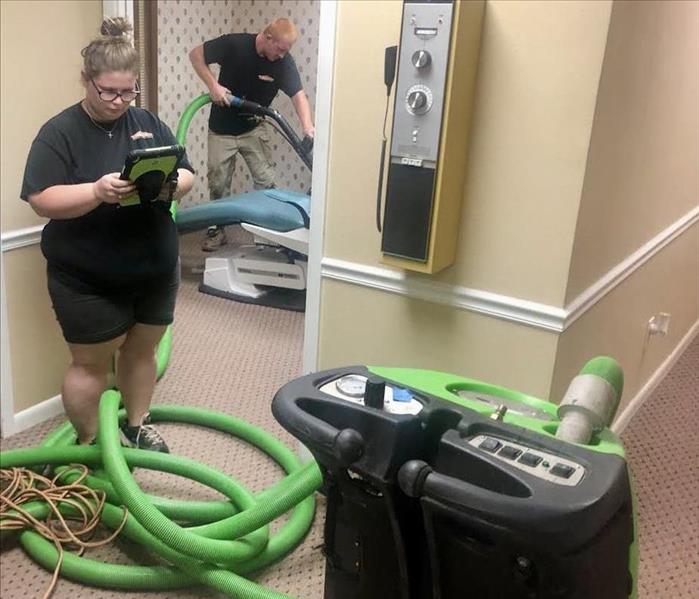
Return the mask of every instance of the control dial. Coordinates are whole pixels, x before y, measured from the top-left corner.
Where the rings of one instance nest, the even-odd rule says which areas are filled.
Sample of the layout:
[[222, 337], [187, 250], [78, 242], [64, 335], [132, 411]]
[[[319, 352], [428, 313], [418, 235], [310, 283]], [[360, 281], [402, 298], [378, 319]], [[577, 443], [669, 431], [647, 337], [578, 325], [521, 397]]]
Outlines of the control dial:
[[430, 65], [431, 61], [431, 56], [429, 52], [425, 50], [416, 50], [412, 55], [411, 60], [413, 65], [418, 69], [426, 68]]
[[406, 96], [406, 107], [409, 112], [416, 115], [423, 114], [429, 111], [432, 106], [433, 100], [433, 96], [431, 91], [426, 85], [415, 85], [408, 89]]
[[414, 91], [409, 94], [408, 99], [408, 105], [413, 111], [417, 111], [425, 107], [427, 103], [427, 98], [426, 94], [422, 91]]

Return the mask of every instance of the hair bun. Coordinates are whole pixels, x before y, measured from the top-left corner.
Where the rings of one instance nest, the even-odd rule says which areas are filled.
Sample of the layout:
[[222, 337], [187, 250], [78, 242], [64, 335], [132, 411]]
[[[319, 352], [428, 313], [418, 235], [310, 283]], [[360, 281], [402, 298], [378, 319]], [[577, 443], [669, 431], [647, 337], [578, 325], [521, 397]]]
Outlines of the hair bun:
[[108, 17], [103, 20], [100, 29], [101, 35], [105, 36], [114, 37], [125, 36], [132, 30], [132, 26], [125, 18], [119, 17]]

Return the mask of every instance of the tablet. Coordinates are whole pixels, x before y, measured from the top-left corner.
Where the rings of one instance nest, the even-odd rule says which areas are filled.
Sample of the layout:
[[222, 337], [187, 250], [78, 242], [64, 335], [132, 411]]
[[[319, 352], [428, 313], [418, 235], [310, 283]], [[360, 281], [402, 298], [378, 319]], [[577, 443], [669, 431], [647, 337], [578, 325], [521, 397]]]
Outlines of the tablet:
[[168, 146], [131, 150], [127, 156], [120, 178], [132, 181], [136, 187], [136, 192], [120, 202], [120, 206], [129, 206], [152, 201], [157, 198], [164, 182], [175, 176], [186, 149], [181, 145]]

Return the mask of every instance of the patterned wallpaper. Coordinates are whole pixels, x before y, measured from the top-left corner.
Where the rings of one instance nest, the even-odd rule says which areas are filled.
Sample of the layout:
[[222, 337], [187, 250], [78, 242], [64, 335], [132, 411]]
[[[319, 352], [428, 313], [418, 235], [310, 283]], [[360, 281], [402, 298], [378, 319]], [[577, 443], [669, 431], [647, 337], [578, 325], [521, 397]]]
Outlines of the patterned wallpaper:
[[[318, 46], [319, 0], [161, 0], [158, 4], [158, 65], [159, 73], [158, 106], [160, 118], [175, 131], [184, 108], [195, 98], [208, 90], [195, 73], [188, 58], [191, 49], [205, 41], [226, 33], [248, 32], [256, 33], [277, 17], [288, 17], [295, 23], [300, 35], [291, 52], [295, 60], [312, 109], [315, 105]], [[182, 202], [183, 207], [209, 200], [206, 179], [206, 143], [209, 106], [198, 111], [192, 121], [187, 136], [188, 155], [198, 174], [194, 189]], [[311, 175], [295, 153], [279, 135], [273, 132], [273, 155], [276, 163], [277, 183], [279, 187], [302, 191], [310, 189]], [[245, 192], [253, 188], [251, 176], [242, 158], [238, 157], [231, 193]], [[272, 105], [287, 118], [298, 134], [302, 131], [292, 104], [286, 95], [280, 92]], [[217, 65], [212, 65], [212, 71], [217, 74]]]

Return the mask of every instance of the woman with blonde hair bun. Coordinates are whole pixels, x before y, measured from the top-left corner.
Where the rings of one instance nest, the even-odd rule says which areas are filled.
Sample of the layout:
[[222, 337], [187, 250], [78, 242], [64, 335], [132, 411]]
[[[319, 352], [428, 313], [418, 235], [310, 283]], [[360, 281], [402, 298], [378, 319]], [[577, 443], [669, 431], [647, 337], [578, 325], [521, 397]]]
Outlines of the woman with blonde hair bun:
[[136, 189], [119, 175], [130, 150], [177, 144], [171, 130], [151, 112], [130, 105], [140, 94], [138, 85], [139, 57], [130, 39], [131, 24], [119, 17], [104, 20], [100, 34], [82, 50], [83, 64], [81, 79], [85, 92], [83, 99], [44, 123], [33, 142], [26, 164], [21, 195], [39, 215], [49, 219], [42, 232], [41, 249], [47, 261], [48, 289], [56, 316], [72, 357], [62, 385], [62, 398], [66, 412], [77, 432], [79, 443], [91, 443], [96, 436], [98, 400], [106, 387], [113, 357], [118, 349], [117, 382], [128, 415], [121, 427], [123, 441], [133, 447], [162, 451], [169, 451], [160, 434], [148, 423], [148, 413], [156, 377], [155, 348], [172, 319], [179, 280], [178, 239], [169, 204], [191, 190], [194, 171], [185, 156], [176, 177], [165, 183], [155, 201], [131, 205], [121, 205]]

